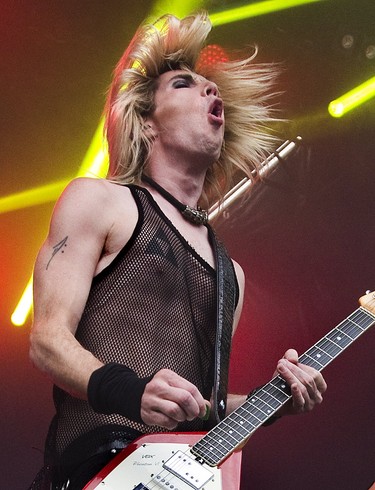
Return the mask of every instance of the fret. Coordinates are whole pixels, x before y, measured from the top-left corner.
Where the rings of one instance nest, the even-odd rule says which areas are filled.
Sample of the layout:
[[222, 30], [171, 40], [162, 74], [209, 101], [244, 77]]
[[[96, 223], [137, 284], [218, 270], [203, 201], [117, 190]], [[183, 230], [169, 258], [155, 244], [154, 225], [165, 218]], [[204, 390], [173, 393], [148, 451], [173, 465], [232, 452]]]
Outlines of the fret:
[[251, 397], [249, 399], [250, 402], [256, 405], [261, 412], [267, 416], [280, 406], [280, 404], [276, 402], [276, 404], [277, 405], [268, 403], [267, 400], [271, 397], [266, 393], [263, 395], [262, 391], [258, 393], [253, 393]]
[[[255, 411], [255, 407], [250, 407], [253, 409], [250, 411], [248, 410], [244, 407], [243, 406], [244, 417], [246, 417], [246, 419], [250, 424], [251, 425], [250, 430], [259, 426], [259, 421], [260, 421], [259, 417], [256, 416], [254, 412]], [[235, 418], [237, 412], [233, 412], [233, 414], [231, 414], [231, 419]]]
[[318, 370], [320, 370], [328, 364], [334, 357], [327, 352], [326, 350], [316, 345], [311, 348], [299, 357], [300, 362], [307, 365], [315, 368]]
[[325, 365], [324, 363], [319, 361], [318, 359], [320, 358], [321, 354], [318, 353], [313, 356], [308, 354], [309, 353], [305, 353], [302, 359], [302, 356], [300, 357], [299, 362], [314, 368], [320, 371]]
[[211, 439], [208, 441], [206, 441], [205, 449], [208, 451], [210, 447], [214, 444], [215, 446], [218, 450], [222, 450], [222, 454], [227, 454], [231, 452], [232, 452], [233, 448], [238, 444], [238, 440], [235, 444], [231, 444], [227, 439], [227, 434], [222, 434], [222, 438], [217, 435], [215, 435], [219, 438], [215, 439]]
[[[374, 317], [370, 313], [366, 311], [359, 307], [355, 312], [350, 315], [347, 319], [347, 325], [351, 330], [353, 334], [350, 336], [354, 339], [370, 326], [374, 323]], [[340, 328], [343, 324], [339, 324], [338, 327]], [[345, 319], [342, 323], [346, 323]], [[354, 336], [354, 331], [356, 333]]]
[[[333, 337], [333, 339], [327, 336], [319, 341], [316, 345], [317, 348], [326, 353], [331, 359], [331, 360], [341, 353], [343, 349], [340, 346], [334, 338]], [[331, 335], [334, 337], [333, 334]]]
[[245, 404], [239, 407], [236, 411], [231, 414], [231, 418], [232, 418], [236, 419], [238, 423], [245, 432], [246, 437], [253, 429], [257, 427], [257, 424], [252, 423], [252, 422], [249, 418], [249, 411], [245, 408], [246, 402]]
[[248, 416], [248, 412], [246, 410], [241, 416], [236, 410], [236, 412], [232, 414], [231, 420], [232, 420], [236, 427], [237, 432], [238, 432], [245, 438], [258, 427], [259, 423], [258, 421], [256, 424], [250, 422], [246, 417]]
[[[207, 435], [195, 444], [194, 448], [199, 449], [199, 453], [198, 455], [204, 458], [209, 457], [214, 458], [216, 453], [219, 453], [215, 456], [221, 458], [229, 453], [224, 450], [222, 446], [217, 444], [217, 440], [212, 437], [212, 438]], [[230, 446], [230, 452], [233, 448], [233, 446]]]
[[248, 435], [249, 431], [255, 428], [252, 424], [247, 429], [240, 424], [235, 419], [238, 414], [234, 413], [232, 415], [226, 418], [222, 421], [221, 428], [216, 427], [211, 431], [216, 438], [218, 431], [224, 438], [227, 434], [227, 438], [230, 437], [231, 441], [228, 441], [235, 447], [242, 439]]
[[288, 386], [285, 381], [279, 376], [277, 376], [261, 389], [265, 390], [268, 394], [272, 396], [281, 403], [289, 399], [290, 394], [290, 390]]
[[375, 317], [373, 313], [371, 313], [367, 310], [361, 307], [354, 312], [350, 315], [347, 318], [351, 320], [361, 327], [361, 328], [365, 330], [372, 325], [375, 319]]
[[259, 422], [263, 422], [264, 420], [264, 412], [263, 412], [256, 406], [254, 405], [249, 407], [250, 409], [248, 412], [250, 416], [252, 416]]
[[240, 434], [245, 437], [257, 427], [259, 423], [253, 424], [249, 419], [249, 412], [243, 409], [243, 413], [241, 416], [238, 411], [234, 412], [227, 420], [229, 420], [232, 427]]
[[[233, 418], [225, 418], [223, 422], [224, 429], [229, 436], [235, 441], [234, 445], [235, 447], [238, 443], [243, 437], [243, 432], [242, 434], [238, 431], [236, 429], [236, 425], [237, 424], [233, 423]], [[227, 427], [225, 430], [225, 426]]]
[[363, 331], [363, 330], [358, 324], [353, 321], [349, 319], [347, 319], [347, 321], [343, 324], [339, 326], [338, 327], [338, 331], [339, 330], [347, 336], [348, 336], [351, 341], [359, 336]]
[[[349, 334], [349, 330], [348, 325], [343, 325], [341, 329], [337, 328], [327, 334], [325, 338], [336, 345], [338, 349], [333, 349], [334, 357], [352, 343], [353, 339]], [[332, 346], [327, 346], [330, 348]]]
[[[208, 465], [215, 466], [222, 461], [240, 444], [291, 398], [290, 388], [282, 377], [278, 375], [265, 385], [255, 390], [245, 402], [209, 432], [190, 449], [195, 456], [204, 460]], [[356, 339], [371, 326], [375, 324], [375, 315], [360, 307], [313, 346], [300, 356], [300, 362], [313, 367], [320, 371], [334, 359]]]
[[300, 362], [320, 370], [324, 368], [359, 336], [367, 328], [372, 325], [374, 319], [366, 311], [362, 311], [360, 308], [351, 315], [319, 341], [319, 342], [300, 357]]
[[267, 391], [267, 385], [264, 390], [263, 388], [262, 388], [253, 393], [251, 398], [252, 400], [254, 396], [259, 398], [268, 406], [275, 410], [276, 410], [281, 407], [282, 403], [282, 401], [281, 401], [273, 395]]

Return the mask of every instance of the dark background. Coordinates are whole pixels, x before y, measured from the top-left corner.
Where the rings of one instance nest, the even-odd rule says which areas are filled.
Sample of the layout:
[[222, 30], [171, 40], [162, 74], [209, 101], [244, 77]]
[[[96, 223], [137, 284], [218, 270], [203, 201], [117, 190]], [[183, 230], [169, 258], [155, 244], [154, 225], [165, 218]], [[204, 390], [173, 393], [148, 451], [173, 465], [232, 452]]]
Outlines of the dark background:
[[[279, 12], [215, 28], [209, 41], [233, 50], [257, 42], [260, 48], [258, 60], [283, 62], [283, 69], [278, 88], [283, 92], [278, 105], [282, 115], [290, 120], [283, 130], [283, 138], [302, 136], [304, 144], [285, 161], [264, 184], [255, 188], [246, 204], [232, 207], [227, 218], [217, 225], [234, 258], [242, 264], [247, 276], [246, 301], [243, 318], [234, 342], [231, 383], [232, 391], [245, 392], [271, 378], [276, 361], [289, 346], [302, 352], [357, 308], [357, 299], [368, 289], [375, 289], [375, 263], [374, 136], [375, 98], [338, 121], [327, 114], [328, 101], [375, 75], [375, 60], [365, 58], [366, 46], [375, 45], [375, 1], [330, 0]], [[38, 1], [0, 0], [0, 161], [1, 168], [0, 197], [74, 177], [97, 127], [112, 69], [135, 30], [153, 6], [149, 1], [91, 0]], [[259, 430], [243, 451], [243, 490], [273, 490], [322, 489], [367, 490], [375, 479], [374, 362], [375, 334], [371, 330], [325, 370], [328, 388], [323, 405], [312, 414], [286, 418], [271, 427]], [[9, 319], [31, 273], [35, 255], [47, 230], [53, 202], [0, 215], [0, 302], [0, 394], [1, 473], [0, 488], [15, 490], [26, 488], [41, 465], [44, 437], [53, 412], [50, 383], [31, 367], [27, 355], [30, 321], [23, 327], [13, 327]], [[344, 34], [353, 34], [354, 46], [345, 50], [340, 43]], [[225, 7], [229, 2], [210, 2], [207, 6], [211, 12]]]

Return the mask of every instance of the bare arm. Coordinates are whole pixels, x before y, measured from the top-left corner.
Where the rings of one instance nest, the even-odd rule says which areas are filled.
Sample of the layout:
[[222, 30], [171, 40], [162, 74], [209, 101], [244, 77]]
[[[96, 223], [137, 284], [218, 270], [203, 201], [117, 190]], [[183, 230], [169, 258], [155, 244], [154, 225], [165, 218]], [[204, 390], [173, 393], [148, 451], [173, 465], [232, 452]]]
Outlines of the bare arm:
[[233, 261], [234, 266], [238, 284], [239, 288], [239, 297], [237, 306], [235, 311], [233, 323], [233, 336], [236, 330], [242, 313], [244, 297], [245, 283], [245, 276], [242, 268], [237, 262]]
[[92, 372], [103, 364], [80, 345], [74, 336], [87, 299], [92, 279], [95, 273], [106, 239], [110, 225], [104, 213], [107, 203], [107, 190], [103, 182], [86, 179], [80, 179], [70, 184], [55, 207], [48, 236], [38, 255], [34, 272], [34, 320], [31, 335], [30, 357], [34, 364], [45, 373], [59, 386], [78, 397], [86, 398], [87, 383]]
[[[298, 362], [298, 355], [296, 351], [292, 349], [288, 349], [285, 353], [282, 359], [278, 361], [276, 370], [273, 376], [280, 374], [287, 382], [291, 388], [292, 396], [292, 400], [287, 404], [281, 408], [277, 414], [278, 416], [296, 414], [310, 411], [318, 404], [322, 403], [322, 395], [326, 390], [327, 386], [321, 373], [314, 369]], [[234, 333], [237, 326], [241, 314], [243, 301], [245, 280], [243, 272], [239, 265], [234, 263], [239, 284], [240, 290], [240, 300], [235, 314], [234, 323]], [[231, 412], [237, 408], [246, 401], [246, 395], [229, 394], [227, 402], [227, 413]]]
[[[30, 357], [36, 367], [49, 376], [53, 382], [76, 397], [87, 399], [88, 383], [92, 373], [104, 365], [93, 354], [83, 348], [75, 338], [76, 330], [87, 300], [93, 277], [109, 262], [105, 251], [118, 250], [123, 247], [132, 234], [136, 221], [136, 205], [128, 192], [128, 200], [124, 190], [105, 181], [95, 181], [91, 179], [79, 179], [68, 186], [55, 208], [48, 237], [41, 249], [36, 262], [34, 274], [34, 319], [31, 337]], [[143, 421], [147, 424], [173, 428], [179, 421], [190, 420], [205, 413], [206, 402], [195, 386], [169, 370], [162, 369], [147, 383], [140, 408]], [[120, 192], [121, 196], [117, 201], [113, 195]], [[123, 201], [127, 202], [126, 209], [121, 208]], [[125, 214], [128, 224], [123, 225]], [[125, 398], [129, 399], [128, 393], [124, 393]], [[116, 220], [116, 212], [121, 216]], [[120, 211], [116, 210], [120, 205]]]

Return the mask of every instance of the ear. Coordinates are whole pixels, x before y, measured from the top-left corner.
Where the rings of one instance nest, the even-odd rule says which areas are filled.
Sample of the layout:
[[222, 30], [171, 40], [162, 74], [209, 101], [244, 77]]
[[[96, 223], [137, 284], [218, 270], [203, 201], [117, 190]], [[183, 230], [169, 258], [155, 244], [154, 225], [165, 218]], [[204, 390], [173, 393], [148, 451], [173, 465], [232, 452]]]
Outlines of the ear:
[[149, 118], [146, 118], [144, 121], [143, 127], [143, 131], [146, 136], [152, 139], [154, 139], [156, 136], [156, 132], [154, 126], [152, 122]]

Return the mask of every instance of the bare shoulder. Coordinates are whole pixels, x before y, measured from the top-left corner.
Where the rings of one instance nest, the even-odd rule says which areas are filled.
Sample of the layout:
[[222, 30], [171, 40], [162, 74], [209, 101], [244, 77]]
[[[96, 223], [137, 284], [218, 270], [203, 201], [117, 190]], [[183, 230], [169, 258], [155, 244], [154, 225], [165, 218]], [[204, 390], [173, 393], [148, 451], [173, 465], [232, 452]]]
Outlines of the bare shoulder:
[[69, 203], [73, 200], [77, 204], [90, 204], [98, 208], [112, 201], [116, 194], [117, 185], [104, 179], [89, 178], [85, 177], [81, 177], [73, 180], [69, 183], [60, 197], [60, 201]]
[[244, 272], [241, 266], [237, 262], [232, 259], [239, 287], [239, 295], [238, 302], [234, 317], [233, 328], [233, 335], [236, 330], [241, 316], [243, 305], [244, 299], [245, 281], [245, 277]]
[[50, 250], [54, 250], [59, 244], [69, 242], [70, 262], [66, 267], [74, 263], [76, 269], [83, 264], [86, 270], [92, 270], [94, 276], [108, 264], [127, 242], [133, 233], [138, 217], [137, 207], [130, 191], [126, 186], [121, 186], [102, 179], [84, 178], [79, 178], [70, 182], [63, 192], [54, 209], [47, 238], [39, 255], [39, 259], [43, 264], [50, 259]]
[[243, 288], [245, 283], [245, 275], [243, 270], [239, 263], [232, 259], [232, 260], [237, 278], [239, 285], [240, 288]]
[[133, 210], [133, 199], [128, 188], [123, 186], [119, 186], [104, 179], [87, 178], [83, 177], [72, 180], [65, 189], [59, 199], [55, 207], [54, 214], [55, 219], [68, 219], [70, 223], [75, 223], [82, 224], [83, 222], [95, 224], [95, 228], [100, 227], [112, 227], [115, 220], [115, 216], [118, 208], [129, 208], [131, 213]]

